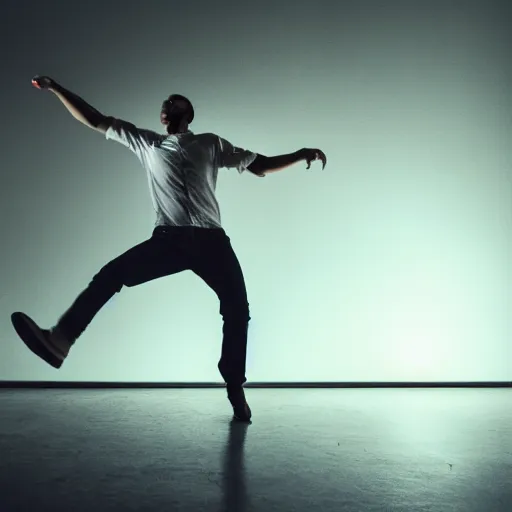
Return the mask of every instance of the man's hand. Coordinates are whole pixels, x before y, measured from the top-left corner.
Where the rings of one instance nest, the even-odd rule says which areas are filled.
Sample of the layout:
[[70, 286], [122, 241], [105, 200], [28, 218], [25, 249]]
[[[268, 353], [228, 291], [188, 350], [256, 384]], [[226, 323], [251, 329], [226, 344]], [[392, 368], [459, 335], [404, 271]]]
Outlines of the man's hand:
[[310, 169], [311, 162], [315, 160], [321, 160], [323, 165], [321, 169], [324, 169], [327, 162], [326, 156], [321, 150], [317, 149], [304, 148], [300, 152], [302, 159], [306, 160], [307, 164], [308, 164], [307, 169]]
[[56, 82], [54, 80], [47, 76], [41, 76], [37, 75], [33, 77], [32, 81], [32, 85], [37, 88], [40, 89], [46, 89], [50, 90], [56, 86]]

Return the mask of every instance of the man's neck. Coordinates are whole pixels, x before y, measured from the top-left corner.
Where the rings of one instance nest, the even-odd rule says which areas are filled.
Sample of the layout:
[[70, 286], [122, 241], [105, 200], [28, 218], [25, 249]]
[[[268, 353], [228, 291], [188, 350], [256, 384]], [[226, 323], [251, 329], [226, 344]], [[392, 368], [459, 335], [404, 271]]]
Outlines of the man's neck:
[[181, 126], [176, 128], [169, 126], [167, 128], [167, 134], [170, 135], [176, 135], [185, 133], [189, 131], [188, 129], [188, 125], [184, 126]]

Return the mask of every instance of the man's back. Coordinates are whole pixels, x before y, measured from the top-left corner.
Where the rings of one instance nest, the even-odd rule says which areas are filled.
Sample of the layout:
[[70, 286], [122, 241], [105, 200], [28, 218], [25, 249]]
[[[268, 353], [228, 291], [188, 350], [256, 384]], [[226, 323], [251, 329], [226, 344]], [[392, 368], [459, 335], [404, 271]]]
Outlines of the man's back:
[[105, 134], [106, 138], [120, 143], [135, 153], [148, 174], [148, 180], [154, 207], [157, 214], [156, 225], [183, 226], [192, 226], [210, 228], [221, 228], [221, 223], [219, 206], [215, 194], [218, 172], [219, 167], [236, 168], [241, 174], [256, 158], [256, 153], [236, 147], [224, 139], [212, 133], [195, 134], [191, 131], [169, 135], [159, 134], [153, 131], [137, 128], [134, 124], [114, 118]]

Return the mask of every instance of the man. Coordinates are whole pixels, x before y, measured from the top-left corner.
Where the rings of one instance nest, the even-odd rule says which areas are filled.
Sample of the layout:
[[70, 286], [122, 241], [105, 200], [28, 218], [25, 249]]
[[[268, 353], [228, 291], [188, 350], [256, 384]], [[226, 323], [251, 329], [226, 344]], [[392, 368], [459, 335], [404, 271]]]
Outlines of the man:
[[60, 368], [74, 343], [99, 311], [123, 286], [131, 287], [186, 270], [191, 270], [208, 284], [218, 296], [223, 323], [223, 339], [221, 356], [218, 368], [226, 384], [228, 396], [236, 419], [249, 422], [251, 414], [244, 392], [248, 324], [250, 319], [245, 283], [240, 265], [227, 236], [221, 225], [219, 208], [215, 195], [218, 168], [236, 168], [240, 173], [246, 170], [259, 177], [282, 169], [302, 160], [306, 160], [309, 170], [312, 160], [321, 159], [325, 168], [326, 158], [323, 152], [317, 149], [303, 149], [291, 154], [269, 157], [236, 147], [224, 139], [211, 133], [195, 134], [188, 128], [194, 117], [194, 107], [186, 97], [175, 94], [168, 97], [161, 106], [160, 121], [166, 128], [166, 134], [140, 129], [128, 122], [101, 114], [82, 99], [64, 88], [48, 76], [37, 76], [31, 81], [35, 88], [52, 91], [75, 118], [86, 126], [104, 134], [107, 139], [117, 141], [135, 153], [147, 173], [150, 191], [157, 218], [152, 236], [106, 264], [95, 276], [53, 328], [43, 330], [30, 317], [20, 312], [14, 313], [11, 318], [15, 330], [30, 350], [56, 369]]

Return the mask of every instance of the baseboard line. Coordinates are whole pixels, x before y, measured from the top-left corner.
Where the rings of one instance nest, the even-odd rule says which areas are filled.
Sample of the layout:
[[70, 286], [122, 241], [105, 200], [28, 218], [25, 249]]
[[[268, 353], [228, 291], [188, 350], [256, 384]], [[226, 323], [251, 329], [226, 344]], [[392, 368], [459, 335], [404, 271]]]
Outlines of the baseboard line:
[[[243, 386], [247, 388], [267, 388], [284, 389], [309, 388], [313, 389], [320, 388], [507, 388], [512, 387], [512, 382], [504, 381], [489, 382], [248, 382]], [[182, 382], [98, 382], [76, 381], [61, 382], [55, 381], [14, 381], [0, 380], [0, 388], [5, 389], [150, 389], [173, 388], [179, 389], [196, 388], [221, 388], [226, 386], [222, 383]]]

